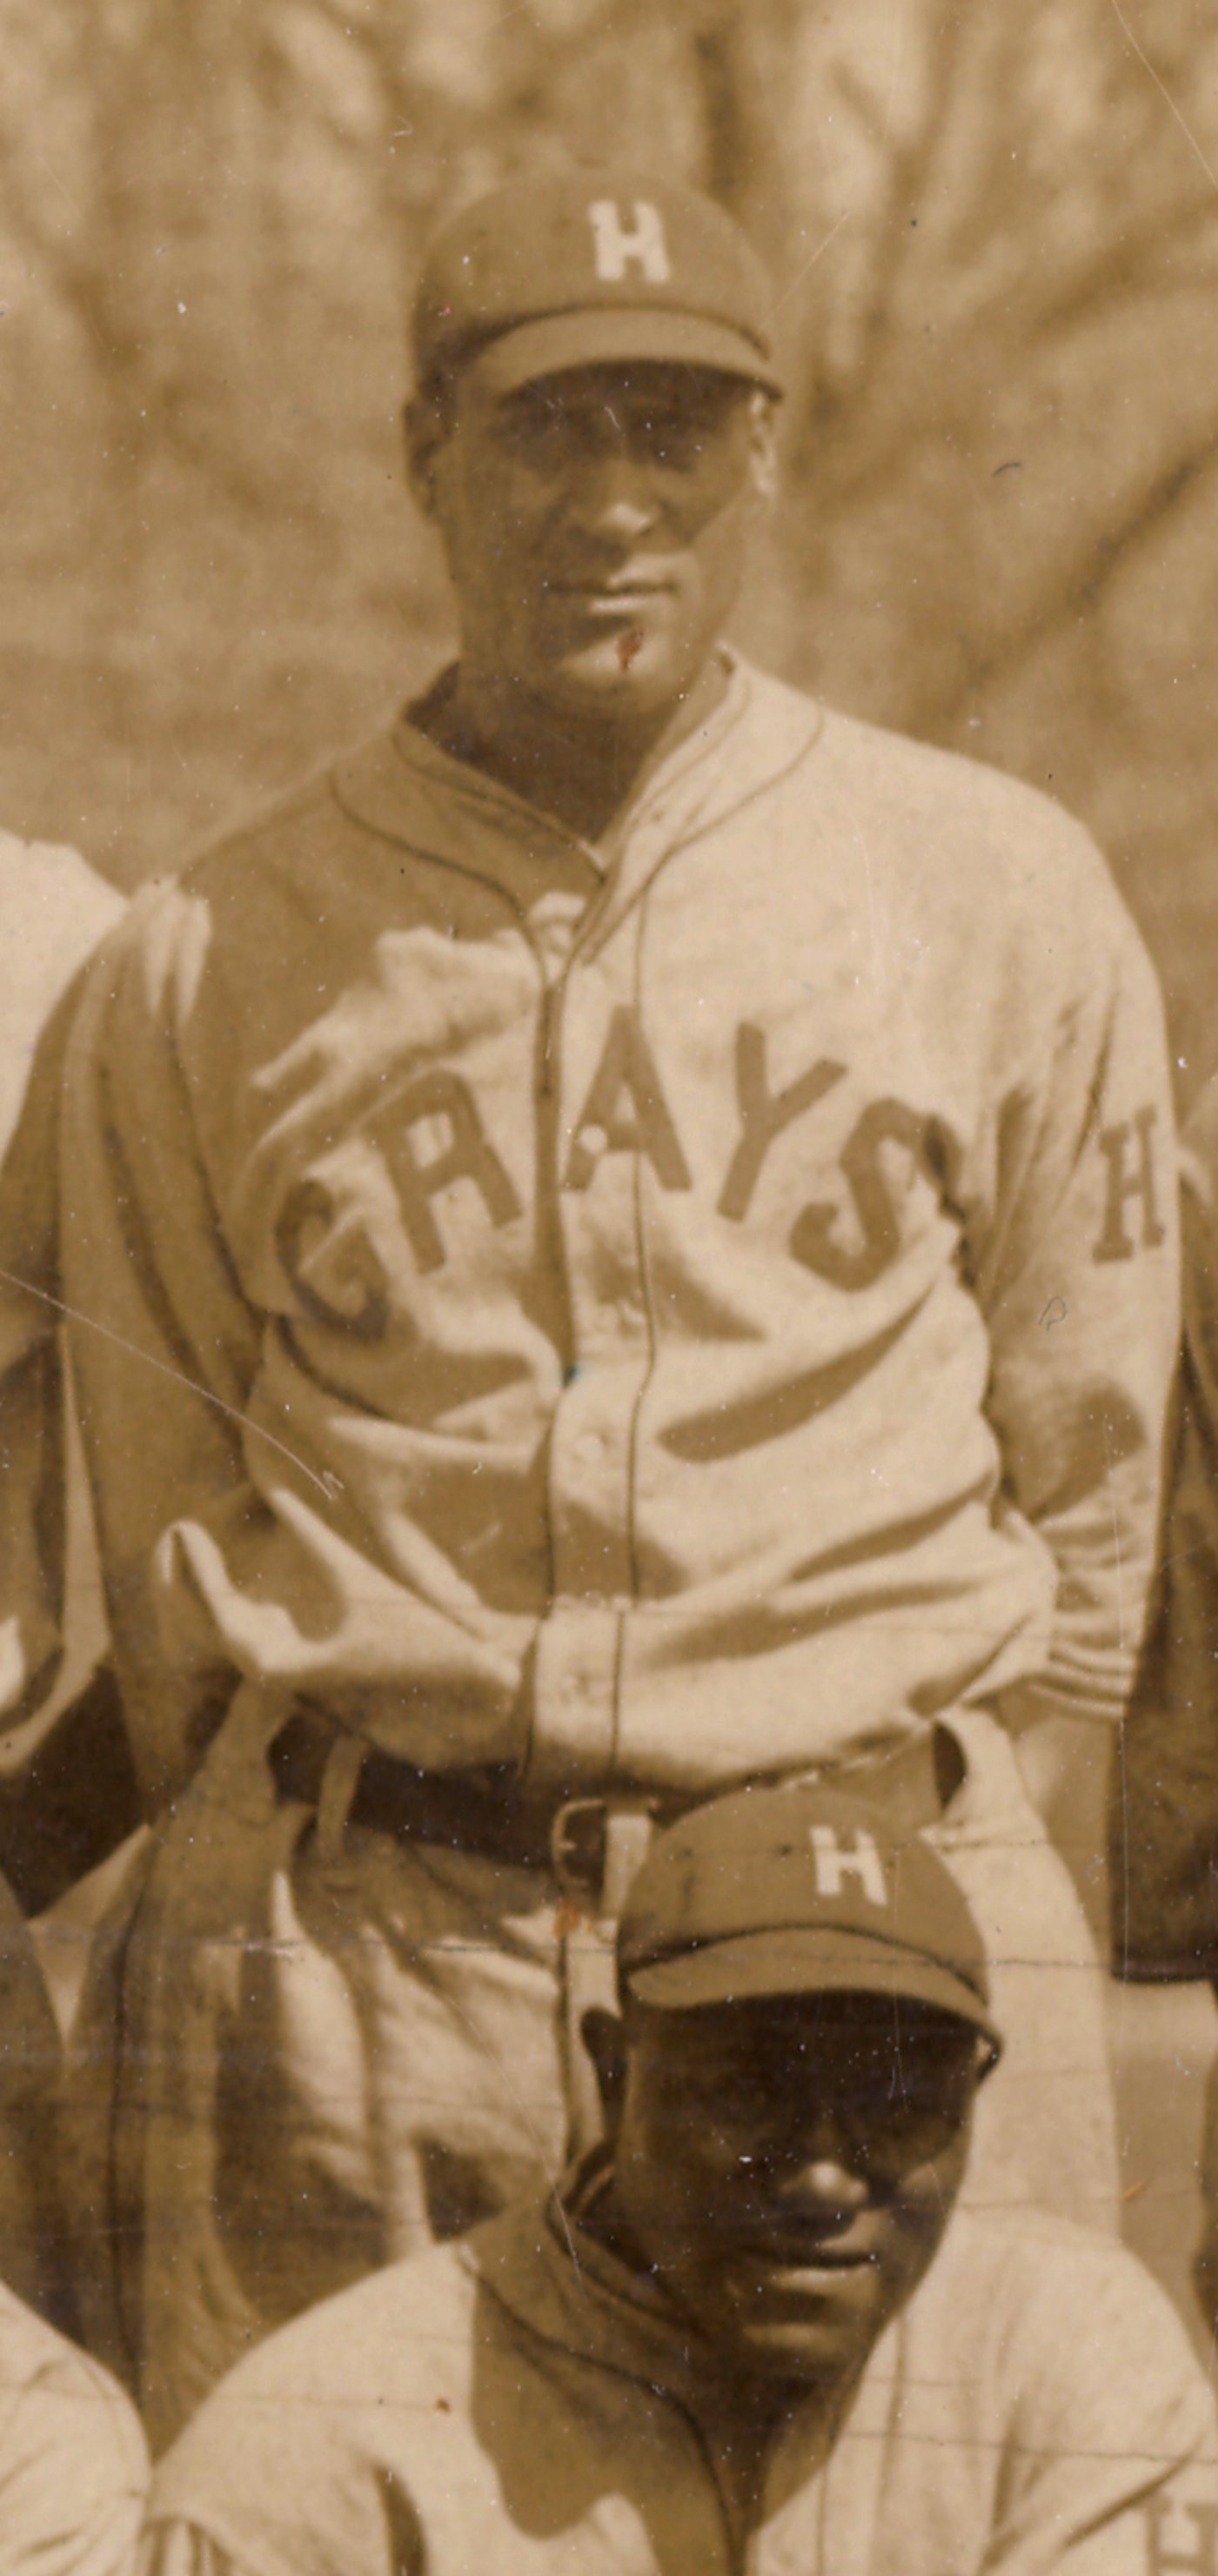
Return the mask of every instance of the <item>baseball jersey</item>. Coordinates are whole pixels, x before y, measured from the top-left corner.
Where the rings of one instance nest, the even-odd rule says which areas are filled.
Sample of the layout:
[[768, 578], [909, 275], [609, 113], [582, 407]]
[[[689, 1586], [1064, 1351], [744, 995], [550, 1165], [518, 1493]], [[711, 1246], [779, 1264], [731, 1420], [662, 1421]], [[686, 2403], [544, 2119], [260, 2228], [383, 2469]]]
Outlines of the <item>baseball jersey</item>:
[[5, 2576], [129, 2576], [134, 2564], [148, 2473], [145, 2445], [133, 2408], [109, 2375], [0, 2286], [0, 2564]]
[[[626, 818], [612, 864], [405, 720], [135, 907], [92, 969], [68, 1064], [59, 1253], [125, 1702], [148, 1779], [163, 1792], [187, 1771], [238, 1675], [316, 1703], [390, 1752], [426, 1766], [516, 1764], [540, 1790], [624, 1781], [689, 1792], [897, 1738], [943, 1708], [1037, 1676], [1051, 1705], [1110, 1719], [1125, 1696], [1151, 1554], [1163, 1405], [1177, 1329], [1169, 1102], [1158, 996], [1144, 951], [1089, 840], [1057, 808], [999, 775], [840, 717], [737, 663], [717, 714], [654, 775]], [[46, 1668], [55, 1601], [27, 1579], [8, 1607], [27, 1675]], [[0, 1359], [28, 1378], [42, 1317], [18, 1300], [0, 1320]], [[16, 1431], [7, 1512], [38, 1518], [36, 1444]]]
[[402, 2576], [462, 2576], [489, 2567], [499, 2576], [808, 2576], [1045, 2576], [1165, 2576], [1169, 2567], [1214, 2576], [1218, 2505], [1211, 2399], [1174, 2312], [1126, 2251], [1051, 2218], [979, 2219], [957, 2212], [925, 2281], [881, 2339], [831, 2425], [818, 2396], [796, 2405], [772, 2443], [751, 2516], [729, 2508], [723, 2451], [746, 2437], [730, 2393], [667, 2310], [653, 2277], [633, 2274], [578, 2227], [531, 2207], [487, 2224], [461, 2243], [372, 2277], [276, 2335], [215, 2391], [155, 2475], [144, 2576]]
[[1218, 1977], [1218, 1513], [1218, 1077], [1203, 1090], [1188, 1121], [1182, 1152], [1185, 1339], [1172, 1422], [1167, 1501], [1152, 1617], [1114, 1771], [1111, 1846], [1114, 1962], [1126, 1977], [1148, 1979]]

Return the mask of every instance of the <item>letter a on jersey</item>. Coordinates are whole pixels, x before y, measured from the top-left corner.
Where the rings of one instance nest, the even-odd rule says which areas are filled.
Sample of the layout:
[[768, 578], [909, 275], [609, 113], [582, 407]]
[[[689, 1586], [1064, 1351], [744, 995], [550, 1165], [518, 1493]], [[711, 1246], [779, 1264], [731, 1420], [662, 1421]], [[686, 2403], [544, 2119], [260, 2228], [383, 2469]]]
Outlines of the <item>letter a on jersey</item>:
[[658, 1070], [640, 1023], [631, 1008], [619, 1004], [612, 1015], [602, 1055], [577, 1120], [563, 1185], [577, 1191], [588, 1188], [601, 1158], [610, 1151], [646, 1154], [665, 1190], [689, 1190], [692, 1181], [661, 1086]]
[[649, 285], [663, 285], [672, 275], [660, 212], [652, 202], [635, 200], [633, 211], [633, 226], [624, 225], [616, 202], [604, 199], [589, 204], [588, 213], [593, 233], [596, 276], [604, 283], [622, 283], [630, 264], [636, 261]]
[[868, 1902], [884, 1910], [889, 1902], [883, 1868], [874, 1839], [866, 1830], [860, 1829], [854, 1839], [853, 1848], [843, 1845], [832, 1825], [816, 1824], [810, 1830], [818, 1893], [830, 1901], [842, 1894], [843, 1882], [847, 1877], [856, 1878]]

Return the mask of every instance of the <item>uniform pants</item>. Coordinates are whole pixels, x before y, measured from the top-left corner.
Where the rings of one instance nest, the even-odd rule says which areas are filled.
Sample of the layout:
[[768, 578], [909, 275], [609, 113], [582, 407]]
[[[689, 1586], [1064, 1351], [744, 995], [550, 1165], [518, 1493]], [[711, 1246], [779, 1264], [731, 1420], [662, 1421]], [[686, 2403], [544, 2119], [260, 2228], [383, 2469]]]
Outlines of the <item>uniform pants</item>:
[[[166, 2444], [225, 2368], [275, 2325], [386, 2261], [415, 2253], [559, 2175], [569, 2145], [562, 2063], [561, 1983], [572, 1909], [549, 1873], [399, 1839], [278, 1799], [266, 1752], [280, 1719], [243, 1693], [172, 1819], [150, 1843], [100, 1934], [72, 2054], [63, 2131], [66, 2200], [77, 2217], [77, 2289], [87, 2341], [134, 2388], [156, 2449]], [[983, 2091], [965, 2196], [975, 2204], [1024, 2201], [1115, 2228], [1117, 2173], [1099, 1966], [1073, 1889], [1024, 1793], [1010, 1745], [986, 1714], [952, 1716], [966, 1760], [965, 1782], [932, 1832], [974, 1906], [993, 1961], [993, 1997], [1006, 2055]]]

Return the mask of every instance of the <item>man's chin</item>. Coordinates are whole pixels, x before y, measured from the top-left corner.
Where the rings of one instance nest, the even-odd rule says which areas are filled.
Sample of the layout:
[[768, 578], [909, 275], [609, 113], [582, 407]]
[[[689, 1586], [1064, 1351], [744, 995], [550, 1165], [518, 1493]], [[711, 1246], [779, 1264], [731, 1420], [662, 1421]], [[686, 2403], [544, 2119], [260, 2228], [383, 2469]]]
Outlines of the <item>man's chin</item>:
[[548, 696], [575, 717], [614, 716], [642, 718], [674, 711], [689, 688], [690, 676], [683, 664], [643, 630], [626, 625], [556, 660], [548, 675]]
[[858, 2316], [840, 2316], [813, 2321], [788, 2319], [737, 2319], [733, 2339], [738, 2370], [759, 2380], [793, 2382], [803, 2385], [837, 2385], [853, 2372], [874, 2341], [876, 2328]]
[[745, 2262], [734, 2273], [726, 2265], [712, 2296], [718, 2315], [704, 2320], [713, 2340], [729, 2343], [741, 2368], [760, 2375], [813, 2381], [839, 2378], [856, 2367], [881, 2330], [885, 2305], [876, 2271], [869, 2262], [828, 2268], [818, 2276], [806, 2265], [767, 2278], [761, 2266]]

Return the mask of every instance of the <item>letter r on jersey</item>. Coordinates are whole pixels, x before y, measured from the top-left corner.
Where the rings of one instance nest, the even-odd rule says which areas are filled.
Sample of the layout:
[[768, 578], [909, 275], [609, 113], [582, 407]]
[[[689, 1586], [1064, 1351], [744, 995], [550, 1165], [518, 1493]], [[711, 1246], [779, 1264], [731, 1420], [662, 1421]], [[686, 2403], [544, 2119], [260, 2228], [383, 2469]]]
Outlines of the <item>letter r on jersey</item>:
[[874, 1839], [866, 1830], [858, 1830], [852, 1848], [842, 1845], [833, 1826], [817, 1824], [810, 1828], [818, 1894], [829, 1900], [840, 1897], [844, 1880], [848, 1877], [856, 1878], [867, 1900], [878, 1908], [886, 1909], [889, 1899], [883, 1868]]
[[622, 283], [630, 261], [637, 261], [648, 284], [665, 284], [672, 274], [660, 213], [650, 201], [635, 201], [633, 229], [624, 226], [616, 202], [604, 199], [592, 202], [587, 209], [593, 233], [596, 276], [604, 283]]

